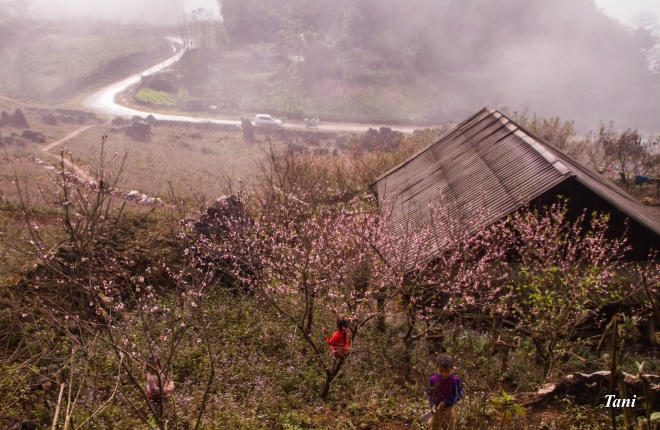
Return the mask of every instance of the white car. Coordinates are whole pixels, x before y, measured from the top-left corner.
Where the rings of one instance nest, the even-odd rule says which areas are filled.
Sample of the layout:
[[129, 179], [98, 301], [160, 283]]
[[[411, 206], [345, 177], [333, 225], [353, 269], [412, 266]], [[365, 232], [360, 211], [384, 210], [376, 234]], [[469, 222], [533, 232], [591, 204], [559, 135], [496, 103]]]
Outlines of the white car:
[[283, 125], [282, 121], [270, 115], [261, 114], [257, 114], [253, 121], [255, 126], [269, 126], [282, 127]]

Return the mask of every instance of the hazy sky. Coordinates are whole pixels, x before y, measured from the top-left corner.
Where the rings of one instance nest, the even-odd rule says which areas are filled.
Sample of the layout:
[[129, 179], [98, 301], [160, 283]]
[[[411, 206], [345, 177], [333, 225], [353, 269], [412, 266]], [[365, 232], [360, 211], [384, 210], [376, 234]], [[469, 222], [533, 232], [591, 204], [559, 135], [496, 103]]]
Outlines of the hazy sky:
[[[31, 0], [32, 10], [39, 18], [56, 18], [64, 16], [101, 16], [114, 20], [118, 19], [126, 22], [139, 21], [145, 21], [155, 23], [177, 23], [184, 9], [188, 13], [195, 9], [202, 7], [212, 12], [215, 18], [219, 17], [219, 10], [217, 0]], [[660, 0], [595, 0], [596, 5], [607, 14], [626, 24], [632, 24], [634, 17], [642, 10], [652, 11], [660, 21]]]
[[603, 10], [606, 14], [617, 19], [625, 24], [632, 24], [635, 16], [642, 11], [651, 11], [660, 22], [660, 0], [595, 0], [595, 2], [599, 8]]
[[178, 23], [183, 11], [189, 14], [193, 10], [201, 7], [212, 12], [215, 18], [219, 18], [219, 9], [217, 0], [30, 0], [31, 10], [36, 17], [54, 19], [71, 16], [86, 16], [103, 17], [114, 20], [120, 20], [124, 22], [140, 21], [154, 23], [165, 23], [174, 24]]

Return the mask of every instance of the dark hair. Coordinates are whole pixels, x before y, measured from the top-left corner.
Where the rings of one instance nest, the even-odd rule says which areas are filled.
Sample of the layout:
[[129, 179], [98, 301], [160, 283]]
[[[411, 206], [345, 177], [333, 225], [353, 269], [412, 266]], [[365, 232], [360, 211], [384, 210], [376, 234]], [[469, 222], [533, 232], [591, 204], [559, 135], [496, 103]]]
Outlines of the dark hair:
[[146, 364], [146, 368], [147, 372], [158, 373], [162, 368], [161, 364], [158, 358], [156, 358], [152, 356], [150, 356], [147, 360]]
[[339, 317], [337, 320], [337, 327], [340, 331], [341, 330], [348, 327], [349, 323], [347, 319], [343, 317]]
[[436, 365], [438, 368], [449, 369], [453, 369], [454, 367], [454, 361], [453, 357], [447, 354], [441, 354], [437, 357], [436, 361]]

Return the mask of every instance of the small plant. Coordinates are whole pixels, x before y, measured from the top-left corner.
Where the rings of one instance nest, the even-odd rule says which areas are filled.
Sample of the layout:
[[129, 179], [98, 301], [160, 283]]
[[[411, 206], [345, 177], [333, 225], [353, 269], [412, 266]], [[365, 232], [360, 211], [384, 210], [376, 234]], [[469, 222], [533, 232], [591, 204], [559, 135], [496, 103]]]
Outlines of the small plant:
[[502, 395], [497, 397], [491, 398], [490, 401], [501, 417], [501, 424], [500, 428], [504, 428], [507, 427], [514, 417], [516, 415], [525, 418], [525, 413], [522, 407], [515, 402], [515, 397], [502, 390]]

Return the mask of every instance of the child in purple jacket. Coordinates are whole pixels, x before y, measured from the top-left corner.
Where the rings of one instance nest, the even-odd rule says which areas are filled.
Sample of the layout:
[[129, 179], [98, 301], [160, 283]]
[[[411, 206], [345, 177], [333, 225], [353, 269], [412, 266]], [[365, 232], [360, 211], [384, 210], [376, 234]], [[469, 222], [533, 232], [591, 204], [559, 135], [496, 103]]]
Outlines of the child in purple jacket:
[[454, 430], [456, 425], [456, 414], [453, 406], [463, 397], [461, 384], [459, 379], [454, 373], [454, 358], [446, 354], [440, 354], [436, 361], [436, 372], [431, 375], [429, 383], [429, 401], [433, 415], [429, 421], [430, 428], [433, 430]]

